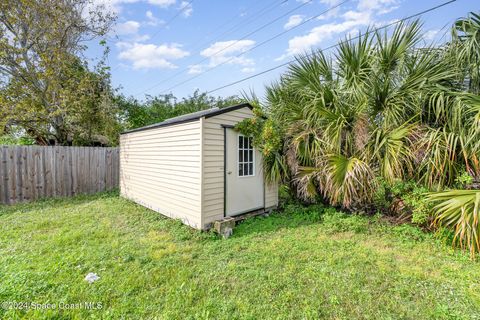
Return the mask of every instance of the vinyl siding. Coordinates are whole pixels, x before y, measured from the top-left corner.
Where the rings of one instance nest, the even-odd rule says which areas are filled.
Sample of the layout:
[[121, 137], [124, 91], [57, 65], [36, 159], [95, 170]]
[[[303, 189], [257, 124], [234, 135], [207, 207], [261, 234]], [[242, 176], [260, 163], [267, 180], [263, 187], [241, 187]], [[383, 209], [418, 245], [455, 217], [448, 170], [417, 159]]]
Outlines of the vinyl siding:
[[120, 139], [120, 185], [121, 195], [168, 217], [180, 219], [186, 224], [196, 228], [201, 228], [201, 180], [201, 130], [201, 119], [191, 122], [124, 134]]
[[278, 185], [276, 184], [266, 184], [265, 187], [265, 208], [277, 207], [278, 203]]
[[[250, 108], [246, 107], [237, 110], [204, 119], [203, 124], [203, 150], [202, 154], [203, 164], [203, 182], [202, 221], [202, 225], [205, 227], [212, 222], [223, 218], [224, 210], [224, 130], [222, 125], [229, 125], [233, 126], [244, 119], [253, 117], [253, 113]], [[276, 206], [278, 201], [278, 193], [277, 186], [265, 187], [265, 201], [266, 207]]]

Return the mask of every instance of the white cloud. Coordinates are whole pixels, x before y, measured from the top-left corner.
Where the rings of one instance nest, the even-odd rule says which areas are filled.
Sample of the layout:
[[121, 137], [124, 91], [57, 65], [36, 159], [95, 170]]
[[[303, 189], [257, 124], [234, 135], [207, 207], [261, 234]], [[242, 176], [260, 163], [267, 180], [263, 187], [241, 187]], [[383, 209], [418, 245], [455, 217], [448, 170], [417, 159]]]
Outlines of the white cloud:
[[164, 21], [159, 19], [155, 17], [152, 11], [148, 10], [147, 10], [145, 14], [147, 18], [147, 24], [151, 26], [156, 26], [164, 23]]
[[424, 33], [423, 38], [426, 41], [431, 41], [436, 37], [440, 30], [441, 29], [433, 29], [435, 30], [430, 30]]
[[182, 10], [182, 15], [185, 17], [189, 17], [192, 15], [193, 11], [193, 7], [191, 3], [191, 0], [190, 2], [186, 1], [182, 1], [180, 6], [179, 10]]
[[150, 20], [157, 20], [154, 16], [152, 11], [148, 10], [147, 9], [145, 16], [146, 14], [146, 17]]
[[289, 42], [289, 46], [285, 55], [281, 56], [278, 60], [280, 60], [288, 56], [300, 54], [308, 50], [312, 47], [321, 43], [325, 40], [331, 38], [336, 34], [349, 31], [359, 26], [365, 26], [371, 23], [371, 15], [367, 12], [362, 12], [348, 11], [343, 15], [344, 21], [340, 23], [328, 23], [314, 28], [306, 35], [294, 37]]
[[284, 29], [289, 29], [299, 25], [299, 24], [303, 22], [304, 16], [302, 15], [292, 15], [284, 26]]
[[205, 64], [200, 64], [190, 65], [188, 72], [190, 74], [198, 74], [209, 68], [212, 68], [221, 64], [225, 64], [238, 65], [242, 67], [241, 72], [253, 72], [255, 63], [253, 59], [241, 56], [241, 54], [247, 51], [255, 45], [255, 41], [251, 40], [229, 40], [231, 41], [216, 42], [200, 52], [203, 57], [208, 58], [209, 62]]
[[324, 14], [321, 15], [317, 17], [317, 20], [325, 20], [337, 17], [339, 15], [340, 11], [340, 7], [333, 8], [335, 9], [330, 10]]
[[210, 58], [210, 66], [215, 66], [219, 64], [228, 62], [230, 64], [236, 64], [244, 66], [250, 66], [254, 64], [254, 61], [251, 59], [243, 57], [235, 57], [238, 55], [248, 50], [255, 45], [255, 41], [251, 40], [231, 40], [229, 41], [217, 42], [213, 44], [209, 47], [201, 51], [201, 55], [205, 57]]
[[202, 72], [203, 72], [204, 68], [202, 65], [201, 65], [195, 64], [197, 65], [190, 65], [189, 67], [188, 74], [198, 74]]
[[[322, 24], [310, 30], [307, 34], [296, 36], [289, 40], [288, 47], [283, 55], [276, 59], [278, 61], [290, 56], [303, 53], [314, 47], [321, 45], [324, 41], [329, 40], [342, 34], [352, 35], [358, 32], [359, 28], [374, 24], [375, 22], [375, 16], [383, 14], [391, 10], [398, 4], [399, 0], [359, 0], [356, 10], [350, 10], [338, 16], [340, 21]], [[338, 0], [322, 0], [321, 2], [325, 4], [332, 5], [338, 4]], [[321, 19], [326, 19], [326, 16]]]
[[351, 38], [358, 37], [360, 33], [360, 30], [358, 28], [354, 28], [352, 29], [347, 33], [346, 38]]
[[189, 55], [189, 52], [182, 50], [180, 45], [175, 43], [158, 45], [150, 44], [132, 43], [134, 44], [124, 43], [120, 43], [116, 45], [124, 50], [119, 53], [119, 59], [128, 61], [132, 63], [134, 69], [144, 69], [159, 68], [161, 69], [174, 68], [178, 67], [172, 63], [171, 60], [177, 60], [185, 57]]
[[138, 35], [138, 34], [133, 37], [132, 42], [144, 42], [150, 39], [150, 36], [148, 35]]
[[378, 11], [379, 13], [386, 12], [393, 7], [394, 7], [398, 4], [399, 0], [359, 0], [358, 7], [357, 5], [358, 10], [362, 11], [366, 10], [371, 11]]
[[130, 20], [126, 22], [117, 24], [114, 29], [112, 36], [119, 36], [123, 39], [123, 43], [129, 43], [144, 42], [150, 39], [150, 35], [141, 35], [138, 33], [141, 26], [140, 22]]
[[256, 69], [253, 67], [245, 67], [241, 69], [241, 72], [246, 73], [250, 73], [255, 72]]
[[166, 8], [170, 6], [175, 4], [176, 2], [176, 0], [147, 0], [147, 2], [153, 5], [155, 5], [159, 6], [163, 8]]
[[138, 31], [140, 27], [140, 23], [139, 22], [130, 20], [126, 22], [118, 24], [117, 25], [115, 29], [117, 35], [130, 35], [137, 34]]
[[99, 7], [105, 10], [116, 14], [120, 13], [122, 4], [135, 3], [139, 1], [140, 0], [93, 0], [90, 2], [88, 2], [87, 9], [88, 10], [96, 11], [99, 10]]

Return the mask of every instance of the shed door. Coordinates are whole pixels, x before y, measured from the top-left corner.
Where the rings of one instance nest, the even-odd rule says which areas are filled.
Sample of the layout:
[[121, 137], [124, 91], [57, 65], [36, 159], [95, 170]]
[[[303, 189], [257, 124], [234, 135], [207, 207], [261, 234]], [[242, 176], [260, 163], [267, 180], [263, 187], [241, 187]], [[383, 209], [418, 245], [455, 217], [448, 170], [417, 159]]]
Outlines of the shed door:
[[236, 215], [263, 208], [264, 206], [264, 193], [263, 172], [261, 164], [261, 154], [253, 148], [251, 137], [247, 137], [239, 133], [232, 129], [226, 128], [226, 163], [225, 167], [226, 173], [226, 191], [225, 201], [226, 199], [225, 214], [228, 216]]

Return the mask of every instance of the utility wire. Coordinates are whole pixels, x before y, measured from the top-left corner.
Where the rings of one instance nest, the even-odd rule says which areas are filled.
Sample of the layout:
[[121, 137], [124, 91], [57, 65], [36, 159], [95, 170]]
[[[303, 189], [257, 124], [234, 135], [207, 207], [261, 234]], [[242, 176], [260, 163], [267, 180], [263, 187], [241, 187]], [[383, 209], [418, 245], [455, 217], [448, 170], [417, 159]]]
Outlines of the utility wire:
[[283, 35], [325, 14], [343, 5], [352, 0], [346, 0], [316, 15], [289, 29], [283, 31], [270, 38], [269, 38], [250, 48], [226, 60], [221, 63], [214, 66], [204, 71], [173, 86], [159, 93], [167, 92], [177, 87], [197, 78], [205, 74], [206, 73], [218, 68], [249, 52], [250, 52], [259, 47], [269, 42], [274, 40]]
[[[267, 5], [263, 7], [256, 13], [250, 16], [246, 20], [242, 20], [235, 24], [219, 35], [210, 40], [206, 42], [201, 43], [197, 45], [190, 50], [196, 51], [197, 49], [207, 45], [209, 43], [216, 41], [222, 37], [226, 35], [230, 34], [236, 31], [245, 26], [249, 25], [257, 19], [272, 11], [268, 10], [271, 9], [275, 6], [281, 5], [289, 0], [275, 0]], [[233, 19], [235, 19], [239, 14], [235, 14], [234, 16], [228, 19], [220, 25], [219, 25], [213, 30], [221, 30], [225, 26], [231, 23]], [[112, 70], [116, 69], [121, 65], [119, 62]], [[171, 79], [167, 79], [158, 84], [163, 83]], [[210, 32], [210, 35], [214, 35], [214, 32]]]
[[162, 29], [164, 29], [168, 27], [179, 15], [183, 13], [190, 7], [194, 0], [190, 0], [181, 7], [179, 9], [175, 15], [166, 22], [166, 24], [162, 25], [157, 32], [156, 32], [149, 38], [152, 39], [162, 31]]
[[[420, 12], [401, 19], [388, 24], [378, 28], [368, 31], [367, 30], [364, 34], [360, 34], [354, 37], [341, 41], [334, 45], [332, 45], [321, 50], [321, 51], [325, 51], [331, 49], [340, 45], [347, 42], [354, 40], [371, 33], [376, 32], [380, 30], [385, 29], [405, 21], [422, 15], [436, 10], [457, 1], [458, 0], [451, 0]], [[220, 90], [237, 84], [251, 79], [270, 72], [275, 70], [286, 66], [296, 61], [296, 59], [293, 59], [286, 62], [258, 73], [216, 88], [212, 90], [207, 91], [207, 94], [209, 94]], [[304, 55], [307, 57], [311, 56], [316, 53], [314, 52]]]
[[[261, 17], [271, 12], [269, 9], [272, 9], [277, 6], [288, 2], [288, 0], [281, 0], [283, 1], [274, 0], [274, 1], [263, 7], [256, 13], [248, 17], [244, 20], [242, 20], [227, 29], [219, 35], [210, 40], [206, 42], [201, 43], [197, 45], [190, 50], [196, 51], [197, 49], [220, 39], [226, 35], [230, 34], [256, 21]], [[237, 17], [237, 15], [235, 15], [220, 26], [215, 29], [220, 30], [224, 26], [229, 24], [233, 19]]]
[[[288, 2], [288, 0], [274, 0], [274, 1], [263, 7], [257, 12], [246, 19], [242, 20], [235, 24], [219, 35], [210, 40], [198, 44], [191, 48], [191, 51], [196, 51], [201, 48], [222, 38], [223, 37], [251, 24], [253, 22], [257, 21], [258, 19], [271, 12], [271, 9], [278, 6]], [[174, 78], [189, 69], [185, 69], [178, 72], [169, 78], [163, 80], [155, 85], [159, 85], [164, 83]], [[230, 18], [219, 26], [214, 29], [216, 30], [221, 30], [222, 27], [227, 25], [239, 15], [237, 14]], [[215, 35], [211, 31], [210, 35]]]
[[[281, 19], [289, 15], [295, 11], [311, 3], [314, 0], [310, 0], [303, 2], [299, 5], [278, 17], [272, 20], [258, 28], [250, 32], [243, 36], [239, 39], [231, 43], [227, 46], [215, 52], [208, 57], [207, 56], [194, 64], [200, 64], [206, 61], [231, 47], [239, 42], [260, 31], [271, 25]], [[163, 80], [148, 88], [134, 95], [137, 96], [150, 90], [158, 86], [163, 83], [168, 81], [176, 77], [189, 69], [190, 68], [184, 68], [168, 78]], [[346, 1], [352, 1], [348, 0]]]

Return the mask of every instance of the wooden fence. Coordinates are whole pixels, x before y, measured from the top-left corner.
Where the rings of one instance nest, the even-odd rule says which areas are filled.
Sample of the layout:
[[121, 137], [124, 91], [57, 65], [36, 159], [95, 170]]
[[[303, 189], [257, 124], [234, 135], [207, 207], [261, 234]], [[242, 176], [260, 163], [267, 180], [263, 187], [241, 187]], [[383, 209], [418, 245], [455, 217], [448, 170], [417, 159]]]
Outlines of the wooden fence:
[[51, 147], [31, 146], [0, 146], [0, 203], [7, 204], [30, 201], [41, 198], [50, 197], [66, 197], [86, 193], [93, 193], [117, 188], [119, 183], [119, 148], [83, 147], [71, 147], [55, 146]]

